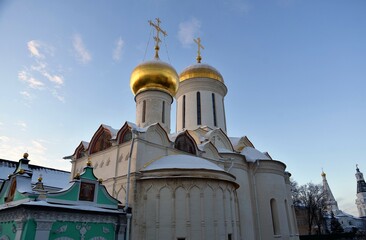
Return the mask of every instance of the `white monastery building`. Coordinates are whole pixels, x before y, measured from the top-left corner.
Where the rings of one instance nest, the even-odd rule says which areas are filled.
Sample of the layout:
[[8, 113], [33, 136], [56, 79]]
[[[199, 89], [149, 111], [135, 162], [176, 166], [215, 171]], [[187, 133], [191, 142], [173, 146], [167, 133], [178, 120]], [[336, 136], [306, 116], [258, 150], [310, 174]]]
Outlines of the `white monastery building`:
[[356, 203], [359, 215], [359, 217], [366, 218], [366, 183], [364, 179], [363, 174], [359, 169], [357, 165], [356, 167], [356, 174], [355, 174], [357, 181], [357, 192], [356, 197], [357, 195]]
[[[136, 104], [136, 123], [125, 122], [121, 128], [117, 129], [102, 124], [94, 134], [89, 142], [82, 141], [70, 158], [72, 163], [71, 175], [76, 176], [82, 172], [87, 160], [91, 161], [96, 176], [103, 179], [103, 183], [111, 195], [121, 201], [127, 211], [127, 232], [126, 239], [157, 239], [195, 240], [204, 239], [230, 240], [251, 239], [299, 239], [294, 210], [290, 192], [290, 173], [286, 172], [286, 166], [283, 162], [272, 159], [270, 155], [257, 150], [247, 136], [231, 137], [227, 135], [224, 100], [228, 90], [223, 77], [217, 69], [201, 62], [200, 50], [202, 46], [199, 38], [195, 40], [198, 45], [197, 63], [187, 67], [179, 76], [173, 67], [159, 59], [159, 44], [161, 34], [166, 35], [158, 18], [156, 23], [150, 21], [150, 25], [156, 30], [155, 58], [140, 64], [132, 71], [130, 85]], [[176, 131], [171, 133], [171, 106], [176, 99]]]
[[[364, 214], [362, 217], [362, 211], [365, 215], [365, 203], [362, 210], [362, 201], [364, 203], [366, 191], [366, 185], [362, 174], [359, 170], [358, 166], [356, 166], [357, 191], [357, 198], [356, 200], [356, 205], [359, 211], [359, 217], [353, 216], [339, 209], [338, 204], [332, 192], [327, 180], [326, 174], [323, 170], [321, 174], [322, 178], [323, 191], [325, 198], [325, 206], [326, 206], [323, 217], [324, 217], [326, 224], [328, 229], [331, 229], [331, 221], [332, 215], [337, 218], [342, 227], [345, 232], [351, 232], [355, 229], [360, 229], [358, 230], [362, 231], [366, 228]], [[364, 191], [362, 196], [362, 184], [364, 187]], [[364, 196], [364, 198], [361, 197]]]

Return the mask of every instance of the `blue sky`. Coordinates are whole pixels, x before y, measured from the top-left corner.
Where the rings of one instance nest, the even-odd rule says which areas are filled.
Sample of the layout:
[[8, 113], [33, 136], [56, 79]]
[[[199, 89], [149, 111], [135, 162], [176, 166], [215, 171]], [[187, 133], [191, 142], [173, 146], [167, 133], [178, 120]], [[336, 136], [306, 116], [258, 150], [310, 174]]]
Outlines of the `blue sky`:
[[[170, 1], [166, 0], [126, 1], [40, 1], [1, 0], [0, 5], [0, 75], [1, 79], [0, 110], [0, 158], [18, 160], [25, 151], [29, 152], [32, 163], [69, 170], [71, 165], [61, 157], [71, 155], [81, 140], [89, 141], [101, 123], [120, 128], [126, 120], [135, 122], [135, 104], [129, 86], [130, 75], [135, 65], [152, 58], [154, 53], [148, 21], [159, 17], [162, 21], [162, 27], [168, 34], [161, 48], [160, 57], [174, 66], [178, 73], [195, 62], [196, 48], [192, 39], [200, 37], [205, 48], [202, 52], [203, 62], [212, 65], [222, 73], [229, 91], [225, 99], [229, 136], [248, 136], [258, 150], [269, 152], [273, 158], [285, 162], [294, 179], [301, 184], [309, 182], [320, 183], [322, 167], [327, 174], [327, 178], [340, 207], [350, 213], [356, 214], [355, 199], [356, 190], [355, 165], [359, 164], [361, 170], [366, 174], [366, 164], [364, 155], [366, 128], [366, 1], [326, 0], [322, 1], [284, 0]], [[173, 123], [175, 118], [175, 103], [173, 103]]]

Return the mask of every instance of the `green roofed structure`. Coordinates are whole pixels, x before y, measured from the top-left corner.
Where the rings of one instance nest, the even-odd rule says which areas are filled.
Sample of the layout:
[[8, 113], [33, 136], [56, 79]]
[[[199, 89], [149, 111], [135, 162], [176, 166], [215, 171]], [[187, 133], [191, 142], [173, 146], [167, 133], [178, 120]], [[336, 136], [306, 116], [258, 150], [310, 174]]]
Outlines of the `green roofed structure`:
[[120, 202], [116, 199], [109, 195], [101, 179], [96, 178], [93, 172], [93, 168], [89, 162], [82, 173], [76, 175], [66, 188], [56, 192], [47, 192], [43, 186], [42, 177], [39, 177], [38, 182], [34, 187], [31, 182], [33, 173], [28, 166], [28, 154], [24, 154], [23, 158], [19, 160], [16, 170], [4, 181], [0, 187], [0, 239], [22, 239], [26, 240], [39, 239], [124, 239], [126, 226], [126, 214], [119, 206]]

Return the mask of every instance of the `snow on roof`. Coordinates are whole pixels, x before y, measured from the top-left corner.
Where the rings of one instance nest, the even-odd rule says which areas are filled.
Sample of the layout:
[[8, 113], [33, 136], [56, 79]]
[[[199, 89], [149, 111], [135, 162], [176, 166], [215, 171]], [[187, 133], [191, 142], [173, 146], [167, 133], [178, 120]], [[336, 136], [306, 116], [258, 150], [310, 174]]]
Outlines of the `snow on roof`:
[[[29, 169], [33, 171], [32, 181], [32, 185], [38, 182], [38, 177], [41, 175], [43, 179], [42, 181], [44, 185], [52, 187], [61, 188], [63, 188], [67, 186], [69, 182], [70, 176], [70, 172], [55, 169], [33, 165], [29, 165]], [[18, 163], [14, 161], [0, 159], [0, 180], [6, 180], [8, 177], [8, 175], [12, 174], [16, 169]]]
[[8, 175], [12, 174], [15, 170], [17, 166], [17, 162], [6, 160], [4, 160], [0, 159], [0, 170], [1, 168], [0, 175], [0, 180], [4, 180], [8, 178]]
[[207, 139], [203, 136], [201, 135], [197, 132], [196, 132], [199, 137], [199, 141], [202, 142], [206, 141]]
[[247, 161], [251, 162], [255, 162], [257, 160], [270, 160], [272, 159], [265, 154], [261, 152], [254, 148], [250, 147], [245, 147], [241, 153], [241, 154], [245, 156]]
[[213, 144], [211, 142], [207, 141], [203, 143], [198, 145], [197, 146], [199, 150], [204, 151], [205, 146], [209, 144]]
[[176, 139], [181, 133], [186, 132], [191, 136], [196, 143], [197, 144], [199, 144], [206, 141], [207, 139], [203, 136], [202, 135], [198, 130], [199, 129], [194, 130], [190, 130], [184, 129], [186, 130], [177, 131], [179, 132], [173, 133], [168, 135], [170, 141], [175, 142]]
[[218, 152], [221, 153], [232, 153], [234, 152], [230, 150], [225, 148], [217, 148]]
[[146, 132], [148, 127], [142, 128], [138, 127], [135, 123], [127, 121], [126, 122], [132, 130], [135, 130], [139, 132]]
[[335, 217], [353, 217], [351, 218], [355, 217], [350, 214], [343, 212], [345, 211], [339, 210], [337, 210], [335, 215], [337, 216]]
[[32, 171], [33, 169], [32, 183], [36, 183], [38, 181], [38, 177], [41, 175], [43, 179], [42, 181], [45, 186], [57, 187], [58, 188], [64, 188], [69, 185], [70, 178], [70, 174], [71, 173], [58, 170], [48, 168], [44, 168], [41, 167], [37, 168], [33, 168]]
[[212, 128], [206, 125], [204, 125], [199, 127], [195, 130], [197, 130], [201, 129], [207, 132], [215, 129], [213, 128]]
[[119, 130], [115, 129], [108, 125], [102, 124], [103, 128], [105, 128], [109, 130], [112, 136], [112, 140], [114, 138], [116, 138], [118, 131]]
[[84, 149], [87, 149], [89, 145], [89, 142], [83, 141], [81, 141], [82, 146], [83, 144]]
[[28, 179], [24, 177], [19, 177], [15, 180], [17, 180], [16, 185], [17, 191], [19, 191], [21, 193], [29, 193], [33, 192], [33, 191], [30, 184], [29, 183], [29, 179]]
[[203, 169], [219, 171], [224, 171], [224, 170], [215, 164], [205, 159], [193, 156], [187, 155], [169, 155], [156, 160], [143, 169], [143, 171], [155, 170], [164, 169]]
[[251, 142], [247, 136], [243, 136], [241, 137], [229, 137], [229, 139], [233, 146], [236, 147], [241, 144], [246, 145], [244, 146], [249, 146], [254, 147], [253, 143]]

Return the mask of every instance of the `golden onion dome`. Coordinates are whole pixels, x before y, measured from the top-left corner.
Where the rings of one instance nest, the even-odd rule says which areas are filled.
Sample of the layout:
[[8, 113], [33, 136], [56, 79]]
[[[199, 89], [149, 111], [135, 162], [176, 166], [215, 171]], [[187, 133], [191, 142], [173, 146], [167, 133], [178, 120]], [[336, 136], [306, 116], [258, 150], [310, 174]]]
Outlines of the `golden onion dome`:
[[207, 64], [198, 63], [193, 65], [192, 65], [183, 70], [179, 77], [180, 82], [184, 81], [188, 79], [197, 78], [210, 78], [221, 82], [224, 83], [223, 77], [222, 76], [218, 70], [211, 66]]
[[153, 59], [155, 60], [147, 61], [138, 65], [133, 71], [131, 75], [130, 81], [130, 85], [132, 92], [136, 95], [141, 92], [148, 90], [159, 90], [167, 93], [171, 95], [171, 96], [175, 96], [178, 88], [179, 82], [178, 75], [176, 71], [171, 65], [164, 62], [158, 59]]

